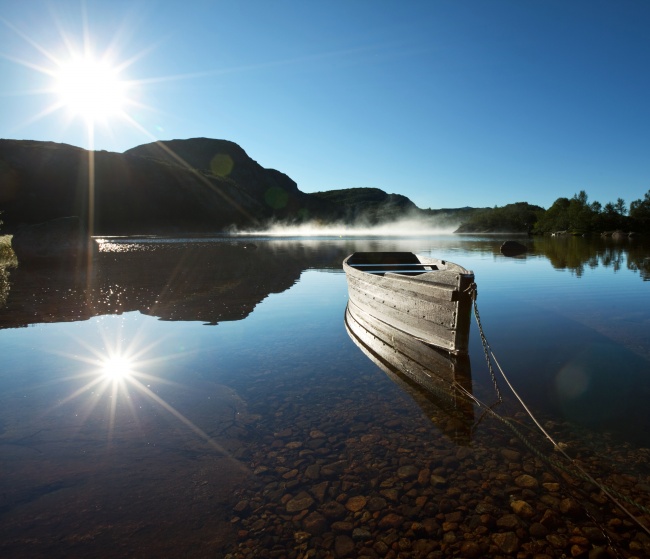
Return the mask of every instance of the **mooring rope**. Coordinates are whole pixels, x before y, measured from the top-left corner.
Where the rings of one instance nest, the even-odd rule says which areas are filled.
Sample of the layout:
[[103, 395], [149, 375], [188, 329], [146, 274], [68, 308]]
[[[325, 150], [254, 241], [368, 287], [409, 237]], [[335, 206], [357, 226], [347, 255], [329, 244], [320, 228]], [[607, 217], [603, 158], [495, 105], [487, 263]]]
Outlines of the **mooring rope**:
[[499, 402], [503, 401], [498, 385], [496, 375], [492, 366], [493, 360], [502, 377], [527, 414], [542, 433], [551, 443], [556, 451], [566, 458], [575, 471], [569, 469], [559, 462], [550, 458], [537, 449], [511, 421], [495, 412], [492, 408], [494, 406], [488, 406], [459, 384], [454, 382], [455, 387], [462, 392], [480, 407], [485, 408], [486, 412], [505, 424], [522, 442], [528, 449], [545, 462], [562, 471], [592, 484], [599, 489], [621, 510], [626, 514], [643, 530], [650, 536], [650, 529], [644, 525], [641, 521], [620, 502], [621, 500], [637, 508], [646, 514], [650, 515], [650, 508], [635, 502], [629, 497], [612, 488], [608, 488], [596, 480], [573, 459], [564, 450], [541, 425], [516, 391], [498, 362], [485, 336], [478, 309], [477, 300], [477, 285], [473, 282], [467, 290], [472, 299], [474, 312], [492, 381], [495, 387]]
[[492, 352], [486, 337], [485, 337], [481, 322], [477, 304], [477, 288], [476, 283], [473, 282], [466, 291], [472, 299], [473, 303], [474, 312], [477, 322], [480, 336], [488, 369], [490, 373], [494, 388], [497, 395], [497, 402], [493, 406], [503, 401], [491, 360], [490, 355]]

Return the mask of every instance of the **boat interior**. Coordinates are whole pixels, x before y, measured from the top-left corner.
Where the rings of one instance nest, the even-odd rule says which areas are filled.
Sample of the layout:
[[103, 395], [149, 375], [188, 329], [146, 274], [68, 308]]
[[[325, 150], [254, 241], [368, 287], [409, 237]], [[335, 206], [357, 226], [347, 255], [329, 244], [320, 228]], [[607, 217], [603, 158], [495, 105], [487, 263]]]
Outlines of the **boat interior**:
[[423, 264], [414, 253], [406, 252], [356, 252], [348, 259], [347, 264], [356, 269], [376, 275], [383, 275], [387, 272], [410, 276], [415, 276], [426, 272], [430, 272], [439, 269], [436, 265]]

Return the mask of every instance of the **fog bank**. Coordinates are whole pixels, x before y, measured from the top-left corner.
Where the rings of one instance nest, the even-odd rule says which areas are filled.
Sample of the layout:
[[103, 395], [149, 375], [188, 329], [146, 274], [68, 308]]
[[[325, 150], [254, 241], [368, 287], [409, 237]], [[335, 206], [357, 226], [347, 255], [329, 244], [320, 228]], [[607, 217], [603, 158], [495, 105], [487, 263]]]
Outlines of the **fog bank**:
[[428, 236], [453, 234], [460, 224], [437, 226], [429, 219], [406, 218], [377, 225], [360, 224], [352, 226], [345, 224], [321, 224], [317, 222], [309, 222], [298, 225], [289, 225], [282, 223], [274, 224], [266, 228], [257, 230], [247, 230], [233, 231], [233, 235], [252, 236], [306, 236], [356, 237], [379, 236]]

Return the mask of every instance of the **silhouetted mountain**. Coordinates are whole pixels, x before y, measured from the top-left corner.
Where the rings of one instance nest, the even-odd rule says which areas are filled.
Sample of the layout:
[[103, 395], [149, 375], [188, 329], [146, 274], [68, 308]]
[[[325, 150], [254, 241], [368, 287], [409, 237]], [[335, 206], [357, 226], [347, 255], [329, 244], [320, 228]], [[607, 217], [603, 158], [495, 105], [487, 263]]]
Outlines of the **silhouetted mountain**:
[[272, 214], [258, 199], [232, 181], [159, 160], [109, 152], [91, 152], [69, 145], [44, 142], [0, 140], [0, 209], [4, 210], [3, 219], [9, 230], [20, 225], [74, 215], [80, 216], [94, 233], [119, 234], [182, 230], [217, 230], [230, 224], [247, 225]]
[[[122, 154], [103, 151], [89, 151], [65, 144], [20, 140], [0, 140], [0, 206], [5, 232], [12, 232], [22, 225], [42, 222], [69, 216], [79, 216], [89, 231], [96, 235], [159, 234], [220, 232], [233, 228], [263, 228], [272, 223], [294, 224], [314, 220], [325, 223], [372, 225], [407, 217], [433, 218], [432, 210], [421, 210], [407, 197], [372, 188], [354, 188], [309, 194], [302, 192], [291, 178], [277, 170], [264, 168], [248, 156], [241, 147], [231, 141], [201, 138], [150, 143], [133, 148]], [[462, 221], [454, 216], [455, 210], [445, 210], [445, 215], [452, 225]]]
[[[256, 228], [270, 220], [304, 219], [312, 213], [326, 215], [334, 211], [328, 203], [300, 192], [293, 181], [278, 171], [264, 169], [251, 159], [235, 144], [226, 141], [197, 139], [141, 146], [124, 154], [101, 151], [93, 152], [69, 145], [49, 142], [0, 140], [0, 208], [6, 231], [10, 232], [21, 225], [40, 222], [71, 215], [80, 216], [94, 234], [123, 234], [222, 231], [232, 226]], [[222, 162], [232, 161], [231, 172], [217, 174], [209, 169], [211, 161], [219, 160], [220, 153]], [[178, 150], [179, 154], [172, 157], [173, 150]], [[214, 155], [208, 160], [210, 149]]]

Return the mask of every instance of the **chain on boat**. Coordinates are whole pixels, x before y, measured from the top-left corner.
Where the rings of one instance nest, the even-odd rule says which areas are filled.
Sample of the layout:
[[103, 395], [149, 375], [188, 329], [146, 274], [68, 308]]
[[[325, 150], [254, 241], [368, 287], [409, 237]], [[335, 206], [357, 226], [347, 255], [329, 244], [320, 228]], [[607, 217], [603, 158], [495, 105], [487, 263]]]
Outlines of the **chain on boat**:
[[[507, 426], [524, 445], [536, 456], [553, 467], [569, 475], [591, 484], [597, 488], [605, 495], [636, 524], [650, 536], [650, 529], [646, 526], [630, 511], [623, 505], [621, 501], [633, 506], [644, 513], [650, 516], [650, 509], [612, 488], [604, 485], [596, 480], [565, 452], [563, 445], [555, 441], [551, 436], [542, 426], [525, 404], [510, 382], [495, 356], [486, 338], [480, 318], [477, 302], [477, 285], [473, 282], [466, 291], [472, 297], [474, 314], [477, 324], [489, 372], [497, 395], [498, 401], [490, 407], [458, 383], [454, 383], [454, 387], [475, 403], [488, 414]], [[554, 449], [566, 459], [573, 469], [569, 468], [562, 463], [547, 456], [543, 453], [508, 419], [500, 415], [493, 410], [494, 406], [503, 401], [494, 369], [493, 363], [512, 392], [527, 414], [548, 441], [552, 444]]]

